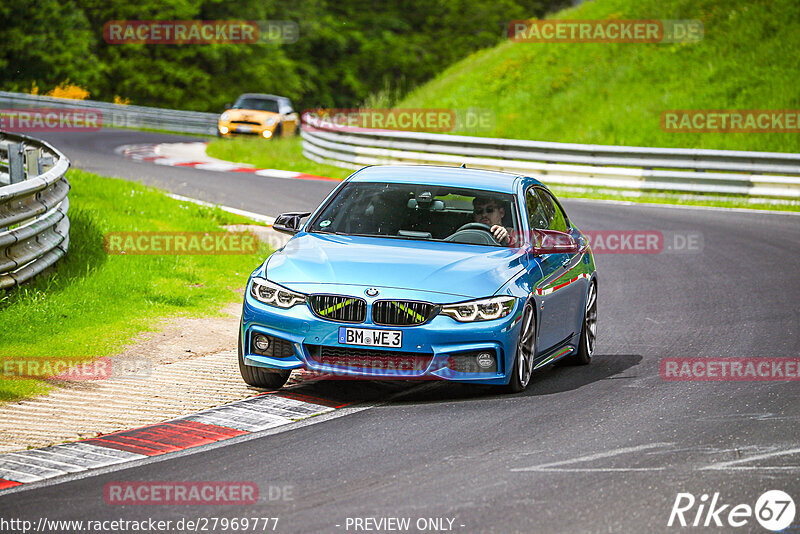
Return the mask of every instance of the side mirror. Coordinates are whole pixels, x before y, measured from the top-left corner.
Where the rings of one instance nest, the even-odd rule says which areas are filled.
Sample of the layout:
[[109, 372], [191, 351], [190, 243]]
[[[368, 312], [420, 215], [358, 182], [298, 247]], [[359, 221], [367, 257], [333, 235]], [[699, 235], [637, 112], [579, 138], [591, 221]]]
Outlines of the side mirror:
[[302, 225], [301, 219], [308, 216], [312, 213], [310, 212], [292, 212], [288, 213], [285, 213], [278, 216], [272, 226], [273, 229], [280, 232], [290, 234], [294, 234], [298, 233]]
[[537, 255], [559, 253], [566, 253], [573, 254], [578, 252], [579, 247], [575, 239], [570, 234], [554, 230], [537, 229], [532, 232], [532, 243], [533, 253]]

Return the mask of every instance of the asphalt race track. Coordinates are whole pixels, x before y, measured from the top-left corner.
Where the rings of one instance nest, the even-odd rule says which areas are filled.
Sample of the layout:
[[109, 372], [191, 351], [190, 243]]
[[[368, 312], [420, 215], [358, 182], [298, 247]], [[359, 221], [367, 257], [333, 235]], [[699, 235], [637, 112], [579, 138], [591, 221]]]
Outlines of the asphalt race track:
[[249, 176], [245, 173], [223, 173], [157, 165], [126, 159], [113, 151], [121, 145], [176, 142], [199, 142], [203, 138], [128, 130], [105, 129], [100, 132], [52, 132], [39, 136], [58, 148], [70, 159], [72, 166], [107, 176], [112, 176], [133, 180], [187, 197], [263, 214], [274, 215], [287, 210], [286, 206], [314, 209], [337, 182], [294, 180]]
[[[800, 496], [800, 392], [798, 382], [760, 381], [683, 382], [662, 380], [658, 362], [667, 357], [790, 357], [800, 353], [800, 269], [800, 216], [576, 201], [564, 202], [569, 215], [584, 230], [658, 230], [667, 235], [701, 235], [698, 250], [655, 254], [595, 254], [599, 278], [599, 347], [591, 366], [550, 368], [534, 376], [526, 393], [507, 397], [490, 388], [426, 382], [400, 390], [381, 383], [323, 382], [309, 387], [309, 393], [363, 400], [368, 409], [343, 411], [215, 447], [203, 447], [120, 470], [30, 486], [0, 497], [0, 516], [28, 519], [173, 519], [207, 517], [278, 517], [277, 532], [355, 532], [348, 518], [393, 517], [450, 519], [455, 532], [667, 532], [699, 530], [666, 526], [678, 492], [719, 495], [720, 504], [754, 506], [761, 493], [774, 489]], [[183, 140], [180, 136], [113, 130], [97, 134], [53, 134], [45, 136], [80, 168], [139, 181], [187, 196], [269, 215], [315, 207], [334, 184], [159, 166], [127, 160], [113, 152], [118, 145]], [[106, 482], [148, 480], [255, 481], [265, 497], [252, 506], [109, 506], [103, 499]], [[292, 499], [268, 500], [269, 486], [292, 486]], [[764, 532], [753, 517], [737, 532]], [[685, 515], [691, 522], [698, 506]], [[711, 531], [732, 531], [728, 525]]]

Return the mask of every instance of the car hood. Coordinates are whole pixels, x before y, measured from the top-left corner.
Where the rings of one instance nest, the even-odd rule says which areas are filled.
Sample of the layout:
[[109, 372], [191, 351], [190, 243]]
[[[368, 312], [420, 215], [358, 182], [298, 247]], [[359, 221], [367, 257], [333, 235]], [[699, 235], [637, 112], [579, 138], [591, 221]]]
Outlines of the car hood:
[[229, 116], [229, 121], [246, 120], [255, 120], [262, 121], [268, 118], [279, 116], [279, 113], [259, 110], [235, 109], [229, 109], [227, 112]]
[[[292, 289], [304, 292], [323, 292], [325, 288], [346, 285], [382, 288], [401, 288], [466, 299], [491, 296], [523, 268], [524, 255], [517, 249], [448, 243], [407, 240], [399, 239], [300, 233], [272, 255], [266, 264], [266, 278]], [[448, 301], [432, 297], [434, 301]]]

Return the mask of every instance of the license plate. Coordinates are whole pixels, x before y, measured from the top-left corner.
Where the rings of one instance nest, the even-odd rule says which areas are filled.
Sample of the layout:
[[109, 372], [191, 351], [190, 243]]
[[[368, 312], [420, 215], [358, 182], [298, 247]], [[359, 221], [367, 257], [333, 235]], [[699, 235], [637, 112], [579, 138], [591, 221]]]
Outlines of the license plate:
[[339, 344], [375, 346], [398, 348], [402, 347], [402, 331], [396, 330], [385, 330], [369, 329], [346, 327], [339, 327]]
[[252, 131], [252, 128], [249, 126], [237, 126], [235, 129], [235, 131], [244, 133], [248, 133]]

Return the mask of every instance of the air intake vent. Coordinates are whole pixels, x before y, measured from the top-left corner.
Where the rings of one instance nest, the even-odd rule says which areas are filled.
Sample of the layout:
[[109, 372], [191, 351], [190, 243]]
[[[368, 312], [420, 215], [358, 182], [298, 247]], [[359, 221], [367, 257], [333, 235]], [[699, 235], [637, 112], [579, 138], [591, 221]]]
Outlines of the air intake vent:
[[376, 376], [399, 377], [411, 377], [423, 375], [429, 366], [434, 354], [428, 353], [417, 353], [330, 346], [306, 345], [312, 362], [328, 366], [343, 368], [356, 372]]
[[360, 323], [364, 322], [366, 318], [366, 304], [365, 300], [359, 298], [335, 295], [311, 295], [308, 299], [313, 313], [319, 317], [330, 320], [339, 322]]
[[438, 306], [430, 303], [413, 301], [389, 300], [375, 301], [372, 306], [372, 319], [375, 324], [390, 326], [411, 326], [423, 324], [435, 315], [438, 311]]

